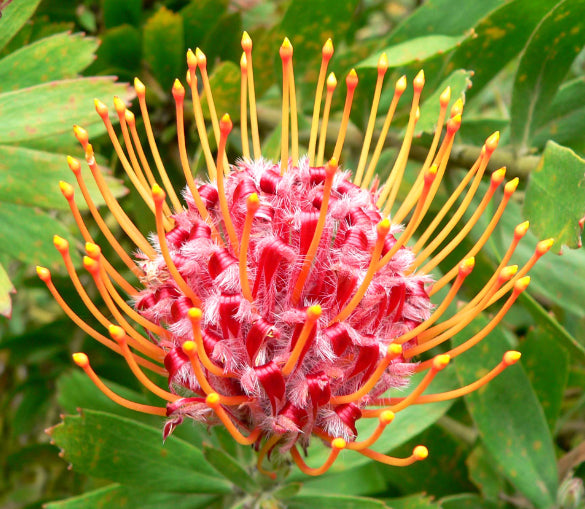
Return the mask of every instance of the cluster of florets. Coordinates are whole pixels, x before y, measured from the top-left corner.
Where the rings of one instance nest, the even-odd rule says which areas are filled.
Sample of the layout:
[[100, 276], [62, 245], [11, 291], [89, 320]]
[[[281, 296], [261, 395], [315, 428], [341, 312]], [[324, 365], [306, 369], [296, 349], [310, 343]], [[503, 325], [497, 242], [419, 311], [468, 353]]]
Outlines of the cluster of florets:
[[[217, 375], [205, 369], [209, 384], [224, 395], [249, 397], [239, 405], [230, 407], [232, 416], [250, 430], [260, 427], [267, 435], [288, 433], [292, 443], [302, 436], [305, 443], [316, 426], [333, 436], [352, 441], [356, 435], [355, 421], [361, 416], [360, 407], [390, 388], [406, 386], [413, 365], [398, 354], [368, 394], [345, 404], [332, 405], [332, 398], [352, 394], [364, 384], [387, 354], [392, 341], [429, 317], [430, 301], [424, 289], [425, 276], [404, 275], [414, 257], [408, 248], [400, 248], [388, 264], [376, 272], [362, 299], [346, 319], [337, 318], [365, 278], [377, 237], [377, 225], [383, 220], [371, 193], [349, 182], [347, 173], [337, 172], [333, 176], [325, 222], [299, 298], [294, 292], [319, 221], [327, 171], [336, 171], [330, 166], [314, 168], [304, 159], [281, 176], [280, 167], [268, 161], [241, 161], [224, 182], [230, 218], [239, 239], [243, 237], [249, 198], [255, 195], [256, 209], [249, 237], [246, 271], [251, 299], [246, 298], [239, 267], [239, 253], [234, 252], [229, 243], [213, 237], [212, 228], [201, 218], [189, 189], [183, 193], [189, 209], [173, 216], [177, 226], [166, 235], [168, 249], [181, 276], [201, 300], [200, 329], [206, 357], [224, 372]], [[169, 273], [165, 260], [161, 257], [142, 263], [149, 280], [136, 301], [136, 308], [148, 319], [167, 328], [171, 334], [159, 344], [169, 352], [165, 361], [171, 389], [187, 397], [168, 406], [170, 422], [176, 423], [186, 416], [212, 423], [216, 417], [203, 398], [188, 398], [191, 393], [205, 394], [182, 345], [193, 338], [193, 301], [183, 293]], [[217, 233], [227, 232], [218, 201], [218, 185], [205, 183], [198, 189]], [[299, 353], [295, 346], [308, 320], [315, 321]], [[382, 256], [394, 246], [396, 225], [385, 238]]]

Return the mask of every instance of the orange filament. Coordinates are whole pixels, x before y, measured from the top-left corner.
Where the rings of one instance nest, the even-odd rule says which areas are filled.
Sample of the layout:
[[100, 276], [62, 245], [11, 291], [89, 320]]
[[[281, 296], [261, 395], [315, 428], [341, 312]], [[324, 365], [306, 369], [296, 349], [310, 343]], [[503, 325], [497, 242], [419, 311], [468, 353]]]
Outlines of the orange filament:
[[[411, 404], [424, 404], [445, 401], [458, 398], [474, 392], [491, 381], [508, 367], [516, 363], [521, 358], [521, 353], [517, 351], [506, 351], [502, 360], [496, 367], [476, 381], [463, 387], [451, 391], [421, 396]], [[402, 398], [382, 398], [375, 400], [374, 405], [385, 405], [394, 404], [404, 399]]]
[[70, 256], [69, 249], [69, 245], [68, 241], [59, 236], [55, 235], [53, 241], [56, 248], [60, 253], [63, 259], [68, 274], [73, 283], [75, 288], [85, 305], [95, 318], [105, 327], [109, 327], [110, 323], [95, 305], [85, 290], [78, 276]]
[[394, 255], [410, 238], [422, 220], [422, 211], [425, 206], [430, 189], [437, 172], [437, 167], [433, 164], [426, 174], [423, 189], [411, 218], [402, 234], [391, 249], [385, 254], [377, 265], [378, 269], [382, 268], [391, 260]]
[[216, 376], [223, 377], [231, 377], [236, 376], [232, 373], [227, 373], [221, 368], [213, 363], [209, 358], [205, 350], [201, 332], [201, 328], [200, 326], [202, 318], [202, 311], [198, 308], [190, 308], [187, 314], [192, 326], [193, 332], [193, 336], [197, 350], [197, 354], [200, 361], [207, 370]]
[[230, 215], [226, 197], [224, 185], [223, 164], [223, 158], [225, 154], [225, 150], [228, 136], [232, 129], [233, 125], [228, 114], [225, 114], [220, 121], [220, 137], [217, 158], [217, 185], [220, 207], [225, 229], [228, 235], [233, 252], [237, 256], [239, 253], [239, 243], [233, 223]]
[[163, 416], [166, 416], [166, 409], [164, 408], [141, 404], [130, 401], [116, 394], [103, 383], [96, 374], [91, 367], [87, 355], [83, 353], [74, 353], [72, 357], [75, 363], [84, 370], [84, 371], [98, 388], [110, 399], [119, 405], [136, 411], [148, 414]]
[[[428, 240], [441, 222], [475, 174], [475, 179], [467, 192], [465, 197], [455, 213], [448, 223], [441, 231], [442, 239], [444, 239], [457, 223], [467, 209], [482, 179], [485, 170], [489, 161], [489, 156], [486, 152], [486, 146], [484, 145], [479, 157], [444, 204], [431, 223], [421, 235], [413, 247], [413, 252], [418, 253], [422, 247], [426, 245]], [[437, 243], [438, 245], [442, 240]]]
[[134, 86], [138, 99], [146, 133], [149, 145], [159, 174], [162, 180], [164, 188], [165, 188], [176, 211], [178, 212], [182, 210], [182, 207], [172, 185], [162, 162], [154, 136], [149, 116], [146, 100], [146, 89], [143, 83], [135, 77]]
[[283, 435], [275, 434], [266, 441], [258, 453], [257, 464], [256, 462], [257, 468], [262, 474], [267, 476], [273, 480], [277, 477], [275, 472], [268, 471], [262, 467], [263, 461], [267, 454], [278, 442], [282, 437]]
[[322, 313], [321, 306], [317, 305], [308, 307], [306, 314], [306, 319], [302, 329], [295, 345], [289, 356], [288, 360], [282, 369], [282, 374], [286, 377], [291, 373], [300, 357], [312, 330]]
[[292, 293], [291, 301], [295, 306], [299, 302], [305, 282], [310, 273], [311, 267], [321, 239], [326, 220], [328, 207], [333, 180], [338, 167], [337, 160], [331, 159], [325, 167], [326, 176], [324, 184], [322, 201], [320, 208], [320, 212], [311, 243], [308, 249]]
[[[421, 213], [421, 217], [425, 216], [437, 191], [447, 165], [453, 144], [455, 135], [461, 124], [461, 115], [456, 115], [447, 122], [446, 134], [437, 155], [434, 160], [433, 165], [438, 167], [438, 177], [435, 181], [429, 193], [430, 198], [427, 202]], [[401, 223], [418, 201], [424, 186], [425, 167], [424, 164], [415, 181], [399, 209], [393, 216], [395, 223]], [[381, 206], [381, 201], [378, 205]]]
[[414, 447], [412, 455], [406, 458], [397, 458], [388, 456], [370, 449], [366, 449], [359, 451], [363, 455], [372, 459], [378, 462], [393, 466], [402, 467], [411, 465], [417, 461], [425, 460], [428, 456], [428, 449], [421, 445]]
[[418, 399], [418, 398], [430, 384], [435, 377], [437, 373], [444, 369], [449, 363], [451, 359], [450, 355], [446, 354], [440, 354], [430, 360], [430, 370], [425, 375], [417, 387], [407, 396], [400, 402], [389, 407], [390, 410], [396, 413], [406, 408], [411, 404]]
[[355, 69], [352, 69], [346, 78], [346, 84], [347, 90], [344, 108], [340, 127], [336, 144], [334, 149], [333, 156], [334, 159], [339, 160], [343, 146], [346, 134], [355, 90], [358, 83], [358, 78]]
[[[465, 327], [486, 308], [491, 305], [490, 300], [503, 283], [507, 281], [517, 273], [518, 267], [515, 265], [502, 268], [494, 283], [489, 286], [486, 284], [480, 292], [482, 294], [481, 298], [468, 303], [453, 316], [443, 322], [420, 333], [417, 339], [419, 346], [432, 339], [437, 344], [447, 339]], [[441, 332], [446, 331], [451, 328], [446, 335], [438, 336]]]
[[243, 296], [252, 303], [253, 299], [252, 293], [250, 289], [249, 280], [247, 272], [247, 254], [248, 250], [252, 225], [255, 214], [260, 205], [259, 197], [256, 193], [252, 193], [247, 199], [246, 204], [247, 210], [244, 224], [242, 234], [241, 244], [239, 252], [239, 271], [241, 287]]
[[245, 160], [250, 160], [250, 152], [247, 128], [247, 81], [248, 67], [246, 55], [247, 54], [243, 53], [240, 61], [241, 77], [240, 109], [240, 125], [242, 145], [242, 154]]
[[214, 134], [216, 140], [219, 140], [219, 126], [217, 114], [214, 102], [207, 70], [207, 62], [206, 57], [200, 48], [196, 48], [195, 53], [197, 59], [197, 63], [202, 79], [204, 92], [206, 97], [211, 120]]
[[430, 317], [413, 329], [394, 340], [394, 344], [403, 344], [414, 338], [420, 333], [426, 330], [442, 316], [451, 303], [461, 287], [466, 277], [470, 274], [474, 267], [475, 261], [473, 257], [465, 260], [458, 266], [458, 277], [450, 289], [447, 295], [442, 301], [440, 305], [434, 310]]
[[384, 431], [387, 425], [391, 423], [396, 415], [392, 411], [388, 410], [385, 410], [380, 413], [379, 418], [379, 424], [370, 437], [365, 440], [358, 442], [351, 442], [347, 444], [347, 448], [351, 450], [361, 451], [373, 445], [380, 437]]
[[381, 131], [377, 142], [376, 147], [365, 176], [361, 184], [361, 188], [367, 188], [372, 178], [386, 139], [398, 102], [406, 87], [406, 77], [403, 76], [396, 82], [394, 95], [390, 105]]
[[331, 442], [331, 451], [328, 458], [322, 466], [317, 468], [311, 468], [306, 464], [300, 455], [295, 445], [290, 450], [292, 458], [299, 468], [303, 473], [312, 476], [318, 476], [324, 474], [330, 468], [337, 458], [340, 451], [346, 448], [347, 444], [345, 440], [341, 438], [334, 438]]
[[[82, 175], [79, 161], [67, 155], [67, 161], [70, 168], [76, 177], [79, 186], [85, 201], [97, 225], [119, 257], [133, 273], [139, 277], [144, 275], [143, 271], [140, 269], [122, 247], [105, 222], [102, 218], [90, 195]], [[66, 182], [60, 181], [59, 185], [62, 193], [67, 200], [77, 225], [84, 239], [89, 242], [93, 242], [93, 238], [87, 229], [80, 213], [74, 200], [74, 191], [72, 186]], [[125, 290], [129, 285], [132, 289], [129, 293], [137, 293], [127, 282], [125, 286], [121, 285]], [[113, 272], [109, 271], [114, 278]], [[116, 278], [117, 283], [119, 278]]]
[[248, 67], [247, 71], [250, 107], [250, 117], [251, 131], [254, 155], [254, 160], [259, 160], [261, 157], [261, 152], [259, 138], [259, 134], [257, 114], [255, 91], [253, 72], [252, 53], [252, 41], [248, 33], [244, 31], [241, 42], [242, 48], [245, 51]]
[[[485, 286], [486, 289], [493, 284], [502, 268], [507, 265], [513, 254], [519, 242], [525, 235], [529, 227], [529, 222], [526, 221], [516, 226], [514, 232], [514, 236], [512, 241], [500, 263], [491, 278]], [[429, 292], [430, 297], [438, 291], [452, 279], [455, 268], [452, 269], [452, 270], [436, 282], [433, 285]], [[479, 293], [473, 300], [481, 298]]]
[[425, 80], [422, 69], [417, 75], [413, 81], [414, 94], [410, 112], [409, 120], [400, 150], [394, 165], [383, 188], [383, 191], [378, 201], [380, 203], [386, 203], [383, 210], [385, 214], [389, 214], [394, 203], [407, 163], [415, 127], [420, 115], [420, 111], [418, 106], [420, 97]]
[[[442, 130], [445, 120], [448, 105], [451, 99], [451, 87], [447, 86], [445, 90], [441, 94], [439, 100], [440, 106], [440, 110], [436, 125], [433, 139], [423, 166], [423, 168], [427, 168], [431, 165], [440, 140]], [[462, 112], [462, 107], [459, 113], [460, 115]]]
[[316, 164], [318, 166], [322, 166], [323, 162], [325, 146], [327, 134], [327, 129], [331, 105], [333, 93], [337, 85], [337, 81], [334, 73], [330, 73], [327, 79], [326, 95], [320, 132], [318, 154]]
[[282, 62], [283, 81], [282, 92], [281, 136], [281, 163], [280, 174], [283, 175], [285, 173], [288, 166], [289, 132], [289, 110], [290, 82], [289, 63], [292, 59], [293, 49], [288, 38], [285, 38], [280, 48], [280, 55]]
[[252, 401], [248, 396], [229, 396], [219, 395], [211, 386], [206, 378], [201, 366], [199, 356], [199, 350], [195, 342], [191, 341], [185, 341], [182, 346], [183, 351], [189, 358], [195, 376], [203, 392], [208, 395], [215, 394], [219, 399], [220, 404], [237, 406], [244, 403], [248, 403]]
[[[99, 333], [80, 318], [66, 303], [57, 290], [52, 282], [50, 271], [43, 267], [37, 266], [37, 273], [39, 277], [45, 284], [56, 301], [71, 320], [81, 329], [87, 334], [106, 347], [121, 355], [120, 347], [108, 338]], [[139, 364], [153, 372], [164, 376], [168, 375], [167, 371], [159, 366], [141, 357], [136, 356], [136, 359]]]
[[159, 347], [149, 341], [135, 330], [125, 319], [116, 306], [106, 288], [101, 275], [100, 260], [85, 256], [83, 259], [83, 265], [92, 276], [100, 294], [106, 305], [115, 318], [129, 335], [133, 346], [141, 351], [147, 353], [153, 358], [161, 360], [165, 357], [165, 352]]
[[119, 120], [125, 145], [132, 164], [132, 168], [141, 185], [141, 189], [146, 191], [149, 187], [145, 176], [139, 163], [131, 141], [130, 134], [126, 120], [126, 114], [128, 111], [124, 102], [118, 96], [114, 96], [114, 104]]
[[385, 240], [390, 228], [390, 222], [387, 218], [378, 223], [377, 228], [377, 239], [372, 254], [371, 260], [363, 280], [356, 292], [350, 301], [330, 323], [345, 321], [361, 301], [367, 290], [376, 272], [377, 272], [381, 254], [383, 249]]
[[[515, 285], [512, 293], [500, 310], [481, 331], [460, 345], [450, 350], [448, 353], [453, 359], [477, 344], [485, 338], [498, 324], [509, 310], [512, 305], [518, 297], [527, 287], [530, 281], [530, 277], [526, 276], [517, 281]], [[426, 351], [435, 346], [434, 341], [430, 341], [416, 348], [420, 351]], [[424, 369], [426, 361], [417, 366], [417, 371]], [[405, 352], [405, 358], [409, 358], [416, 353]]]
[[[482, 234], [473, 247], [466, 255], [466, 257], [475, 256], [490, 238], [501, 217], [502, 216], [509, 201], [516, 189], [518, 184], [518, 177], [506, 183], [504, 191], [504, 195], [496, 211], [492, 216], [489, 223], [482, 233]], [[452, 274], [452, 269], [451, 271], [447, 275]]]
[[143, 169], [149, 186], [150, 187], [155, 183], [155, 179], [145, 154], [136, 127], [136, 123], [134, 114], [130, 110], [126, 110], [125, 115], [126, 124], [128, 125], [135, 146]]
[[[133, 185], [139, 193], [141, 197], [149, 208], [153, 211], [154, 207], [152, 200], [127, 158], [119, 142], [109, 117], [108, 109], [106, 105], [100, 101], [96, 99], [95, 104], [96, 110], [102, 119], [116, 153], [126, 173], [130, 179]], [[126, 108], [118, 97], [115, 103], [122, 113], [123, 117], [123, 110], [120, 108]]]
[[111, 192], [105, 181], [95, 160], [92, 146], [89, 143], [86, 148], [86, 160], [89, 167], [107, 206], [128, 236], [136, 245], [140, 249], [152, 260], [157, 256], [155, 251], [135, 225], [129, 218]]
[[147, 330], [164, 338], [169, 337], [169, 332], [162, 327], [150, 321], [136, 311], [130, 306], [127, 303], [116, 290], [107, 276], [105, 269], [100, 263], [101, 277], [108, 292], [112, 297], [120, 309], [129, 317]]
[[[381, 362], [379, 362], [375, 370], [365, 384], [359, 389], [353, 393], [347, 395], [331, 397], [330, 403], [334, 405], [348, 403], [357, 401], [370, 392], [382, 376], [389, 365], [392, 361], [402, 354], [402, 349], [401, 345], [395, 344], [391, 344], [388, 348], [387, 352]], [[363, 447], [370, 447], [367, 445]]]
[[170, 254], [162, 221], [162, 205], [165, 199], [165, 193], [156, 183], [152, 188], [152, 193], [155, 205], [156, 227], [161, 253], [165, 261], [168, 270], [173, 279], [183, 293], [191, 300], [193, 304], [199, 306], [201, 302], [199, 298], [190, 287], [179, 272]]
[[299, 157], [298, 136], [298, 113], [296, 95], [296, 91], [294, 73], [292, 58], [291, 58], [288, 65], [289, 83], [290, 90], [289, 91], [290, 112], [291, 118], [291, 151], [292, 163], [294, 166], [298, 166]]
[[322, 93], [326, 78], [328, 65], [334, 51], [333, 45], [331, 39], [328, 39], [322, 49], [322, 58], [315, 96], [310, 135], [308, 153], [310, 166], [315, 166], [315, 154], [321, 105]]
[[171, 393], [162, 389], [151, 381], [140, 368], [136, 362], [127, 344], [127, 337], [123, 329], [115, 325], [109, 325], [109, 332], [111, 336], [119, 345], [123, 355], [133, 373], [142, 384], [147, 389], [154, 394], [170, 402], [176, 401], [182, 397]]
[[196, 69], [198, 64], [195, 54], [189, 49], [187, 55], [188, 70], [187, 77], [187, 81], [191, 90], [193, 112], [200, 141], [201, 148], [205, 158], [209, 177], [212, 182], [216, 179], [216, 165], [210, 147], [208, 138], [197, 85]]
[[550, 238], [539, 242], [536, 247], [535, 251], [531, 257], [512, 279], [509, 281], [499, 290], [495, 294], [491, 299], [488, 305], [490, 305], [497, 300], [508, 291], [509, 291], [512, 286], [531, 269], [541, 256], [550, 250], [554, 243], [554, 239]]
[[[481, 202], [470, 218], [464, 226], [452, 240], [437, 254], [418, 271], [423, 274], [427, 274], [432, 270], [454, 249], [458, 246], [460, 242], [464, 239], [483, 213], [496, 190], [503, 180], [505, 176], [505, 169], [502, 168], [493, 173], [489, 188]], [[417, 258], [411, 267], [411, 270], [419, 265], [435, 247], [435, 239]], [[428, 251], [426, 250], [432, 248]]]
[[214, 240], [220, 241], [221, 239], [205, 206], [201, 198], [194, 180], [190, 166], [186, 148], [184, 125], [183, 105], [184, 103], [185, 90], [179, 80], [175, 80], [172, 91], [176, 106], [177, 137], [178, 141], [180, 158], [183, 171], [187, 184], [190, 190], [195, 204], [200, 215], [206, 223], [211, 229]]
[[256, 428], [246, 437], [237, 429], [230, 418], [222, 407], [222, 398], [219, 394], [212, 392], [207, 395], [206, 399], [206, 403], [216, 414], [222, 422], [228, 431], [237, 442], [242, 445], [251, 445], [259, 438], [262, 432], [261, 428]]
[[378, 60], [377, 69], [377, 78], [372, 105], [360, 156], [356, 172], [353, 183], [358, 186], [361, 184], [362, 178], [366, 163], [372, 137], [382, 88], [384, 76], [389, 66], [386, 53], [382, 53]]

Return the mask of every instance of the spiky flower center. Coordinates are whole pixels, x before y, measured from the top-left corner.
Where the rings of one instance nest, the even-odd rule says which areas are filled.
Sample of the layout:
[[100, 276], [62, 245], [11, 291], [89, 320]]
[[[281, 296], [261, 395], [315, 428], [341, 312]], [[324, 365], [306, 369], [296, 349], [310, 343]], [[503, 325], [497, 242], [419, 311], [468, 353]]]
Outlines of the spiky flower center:
[[[209, 373], [209, 383], [228, 396], [247, 396], [254, 402], [232, 409], [233, 414], [251, 429], [260, 427], [269, 434], [301, 433], [308, 438], [315, 426], [349, 441], [356, 437], [355, 420], [361, 416], [360, 406], [390, 388], [406, 385], [412, 367], [397, 355], [365, 397], [350, 397], [347, 403], [331, 405], [332, 398], [351, 395], [364, 385], [388, 353], [389, 344], [429, 317], [430, 301], [423, 287], [428, 277], [405, 274], [415, 257], [409, 249], [400, 248], [390, 261], [370, 278], [368, 271], [379, 235], [377, 225], [383, 220], [371, 192], [349, 182], [348, 175], [327, 167], [310, 167], [305, 157], [298, 166], [290, 166], [281, 177], [279, 166], [266, 161], [240, 162], [225, 179], [225, 195], [231, 221], [241, 250], [235, 253], [228, 241], [216, 185], [202, 184], [198, 190], [220, 239], [214, 239], [210, 225], [204, 222], [188, 189], [184, 194], [189, 209], [173, 216], [176, 226], [165, 237], [173, 261], [182, 277], [199, 299], [203, 310], [200, 326], [204, 352], [199, 352], [224, 371], [220, 376]], [[188, 357], [182, 353], [182, 344], [194, 337], [188, 311], [194, 304], [176, 284], [162, 255], [143, 264], [144, 271], [151, 275], [135, 305], [146, 318], [169, 329], [171, 336], [162, 346], [173, 349], [166, 360], [171, 383], [179, 390], [200, 391], [200, 382], [190, 368]], [[205, 403], [175, 409], [175, 414], [209, 418]], [[397, 242], [392, 234], [401, 229], [397, 226], [383, 238], [381, 257]], [[350, 301], [365, 280], [370, 279], [364, 295], [354, 307]], [[250, 201], [258, 202], [249, 227]], [[307, 332], [308, 312], [318, 313]], [[323, 204], [327, 207], [322, 226], [318, 224]], [[246, 260], [242, 272], [240, 260]]]

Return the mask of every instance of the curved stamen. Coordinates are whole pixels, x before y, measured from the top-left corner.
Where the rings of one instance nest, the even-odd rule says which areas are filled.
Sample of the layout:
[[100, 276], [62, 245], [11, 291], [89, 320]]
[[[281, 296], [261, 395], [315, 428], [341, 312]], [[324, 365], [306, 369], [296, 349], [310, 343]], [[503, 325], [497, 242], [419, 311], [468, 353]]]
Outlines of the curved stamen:
[[166, 409], [164, 408], [136, 403], [120, 396], [115, 393], [104, 384], [91, 367], [87, 355], [83, 353], [74, 353], [72, 357], [75, 363], [84, 370], [84, 371], [101, 392], [102, 392], [110, 399], [121, 406], [143, 413], [162, 416], [166, 416]]
[[308, 150], [309, 162], [309, 166], [315, 166], [315, 154], [318, 131], [322, 94], [327, 72], [328, 65], [334, 51], [333, 45], [331, 39], [328, 39], [322, 49], [322, 58], [316, 90], [315, 97]]
[[221, 397], [216, 393], [212, 392], [207, 395], [206, 399], [206, 403], [216, 414], [222, 422], [228, 431], [237, 442], [242, 445], [250, 445], [257, 441], [263, 431], [260, 428], [256, 428], [246, 437], [237, 429], [228, 415], [221, 405]]
[[359, 452], [365, 456], [378, 462], [393, 466], [402, 467], [411, 465], [417, 461], [425, 460], [428, 456], [428, 450], [425, 446], [419, 445], [414, 448], [412, 455], [406, 458], [399, 458], [391, 457], [369, 449], [360, 450]]
[[293, 459], [301, 471], [306, 474], [312, 476], [318, 476], [324, 474], [331, 466], [335, 462], [340, 451], [346, 448], [347, 444], [345, 440], [341, 438], [334, 438], [331, 442], [331, 451], [328, 458], [322, 466], [317, 468], [312, 468], [307, 465], [302, 458], [297, 450], [296, 445], [292, 447], [290, 452]]

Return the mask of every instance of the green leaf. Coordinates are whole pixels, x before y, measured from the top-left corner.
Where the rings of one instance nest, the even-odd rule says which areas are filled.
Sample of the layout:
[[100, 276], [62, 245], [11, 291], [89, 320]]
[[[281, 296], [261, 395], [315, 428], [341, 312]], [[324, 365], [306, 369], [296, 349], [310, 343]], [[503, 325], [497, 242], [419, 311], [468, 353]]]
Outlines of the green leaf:
[[101, 37], [101, 43], [97, 51], [97, 58], [94, 64], [87, 69], [86, 73], [97, 74], [114, 74], [125, 80], [131, 80], [135, 76], [141, 72], [142, 46], [141, 32], [136, 28], [129, 25], [121, 25], [106, 31]]
[[564, 244], [572, 248], [580, 247], [583, 226], [580, 222], [585, 215], [585, 160], [576, 155], [572, 150], [550, 141], [547, 145], [538, 166], [533, 172], [527, 188], [524, 207], [524, 213], [530, 221], [534, 233], [541, 238], [553, 237], [555, 241], [554, 246], [559, 253]]
[[[521, 365], [517, 364], [507, 369], [487, 385], [465, 397], [467, 407], [477, 427], [486, 449], [497, 463], [509, 481], [538, 508], [549, 508], [554, 506], [557, 488], [557, 468], [552, 439], [541, 407]], [[457, 374], [463, 386], [472, 383], [501, 362], [503, 353], [508, 349], [509, 345], [501, 329], [495, 329], [478, 347], [458, 358], [455, 363]], [[457, 335], [452, 341], [455, 346], [460, 344], [487, 325], [487, 319], [482, 316], [472, 323], [464, 332]]]
[[559, 323], [555, 317], [528, 293], [524, 292], [519, 299], [522, 304], [530, 313], [539, 326], [543, 328], [553, 335], [559, 344], [566, 348], [570, 352], [579, 359], [585, 360], [585, 346], [575, 338]]
[[416, 62], [422, 62], [436, 55], [445, 53], [453, 49], [464, 41], [466, 36], [429, 35], [420, 37], [398, 44], [390, 46], [374, 54], [356, 65], [357, 68], [376, 68], [381, 54], [385, 52], [388, 58], [389, 68], [401, 67]]
[[184, 75], [185, 60], [185, 54], [183, 46], [183, 22], [180, 14], [174, 13], [163, 6], [145, 23], [143, 31], [143, 54], [149, 65], [154, 76], [163, 89], [170, 89], [174, 79]]
[[208, 33], [214, 28], [227, 10], [228, 4], [228, 0], [193, 0], [180, 11], [183, 22], [186, 48], [195, 48], [201, 46], [207, 33]]
[[466, 0], [428, 0], [415, 9], [413, 13], [401, 22], [391, 33], [386, 42], [394, 44], [425, 35], [438, 34], [455, 36], [463, 33], [473, 27], [483, 17], [496, 8], [503, 4], [507, 0], [484, 0], [480, 2], [470, 2]]
[[395, 470], [383, 465], [370, 461], [356, 468], [350, 468], [334, 474], [320, 476], [309, 479], [304, 483], [303, 494], [316, 494], [332, 492], [341, 495], [361, 496], [383, 492], [387, 489], [386, 479], [381, 471], [387, 468], [393, 472]]
[[35, 42], [16, 51], [0, 60], [0, 92], [8, 91], [49, 82], [55, 80], [74, 78], [94, 60], [94, 54], [98, 46], [97, 39], [85, 37], [81, 34], [60, 33]]
[[439, 507], [442, 509], [496, 509], [500, 506], [494, 502], [482, 500], [477, 494], [459, 494], [443, 498], [439, 502]]
[[19, 1], [14, 1], [2, 10], [0, 37], [0, 50], [4, 48], [6, 45], [14, 36], [32, 15], [40, 2], [40, 0], [21, 0]]
[[164, 490], [181, 493], [229, 493], [232, 488], [229, 483], [217, 477], [215, 471], [206, 461], [201, 451], [189, 443], [172, 436], [163, 445], [161, 431], [134, 421], [102, 412], [85, 409], [80, 415], [65, 416], [63, 422], [51, 429], [49, 433], [58, 446], [64, 450], [64, 458], [71, 463], [76, 471], [99, 478], [106, 479], [138, 487], [146, 487], [154, 492]]
[[216, 498], [214, 496], [178, 493], [152, 492], [142, 488], [123, 486], [119, 484], [112, 484], [78, 496], [55, 502], [51, 502], [43, 506], [46, 509], [110, 509], [116, 507], [140, 507], [140, 509], [158, 509], [163, 508], [184, 509], [208, 508]]
[[432, 499], [425, 494], [417, 494], [409, 496], [393, 499], [385, 499], [386, 504], [393, 509], [438, 509], [438, 505], [432, 501]]
[[140, 25], [142, 10], [142, 0], [125, 0], [123, 3], [118, 0], [102, 0], [102, 11], [104, 23], [107, 29], [125, 24], [136, 26]]
[[460, 68], [474, 70], [473, 86], [466, 95], [469, 100], [473, 97], [505, 67], [507, 63], [520, 53], [531, 33], [543, 17], [557, 4], [559, 0], [515, 0], [507, 2], [483, 18], [474, 28], [475, 36], [467, 39], [455, 52], [445, 70], [451, 72]]
[[447, 87], [451, 86], [451, 98], [447, 110], [448, 114], [453, 104], [460, 98], [464, 99], [466, 91], [471, 87], [471, 83], [472, 72], [463, 70], [458, 70], [453, 73], [442, 82], [437, 88], [433, 94], [426, 98], [420, 107], [420, 116], [416, 126], [415, 137], [425, 132], [434, 132], [439, 114], [440, 110], [440, 96]]
[[470, 480], [479, 488], [484, 498], [495, 501], [498, 500], [500, 493], [503, 492], [505, 485], [505, 480], [497, 471], [493, 464], [493, 462], [481, 444], [479, 444], [468, 457], [466, 462], [469, 473]]
[[510, 140], [522, 151], [528, 151], [533, 131], [551, 103], [572, 62], [585, 43], [585, 0], [563, 0], [543, 18], [531, 36], [521, 57], [514, 84], [511, 106]]
[[534, 120], [543, 125], [567, 116], [578, 110], [577, 106], [585, 104], [585, 77], [580, 77], [562, 84], [558, 90], [552, 102], [548, 108], [545, 114], [541, 113], [537, 119]]
[[[228, 113], [234, 122], [239, 121], [240, 115], [240, 69], [232, 62], [222, 62], [214, 68], [210, 76], [210, 85], [213, 92], [213, 98], [217, 114], [220, 118], [223, 114]], [[207, 99], [204, 95], [202, 102], [203, 111], [206, 118], [210, 119]]]
[[253, 477], [236, 460], [220, 449], [204, 445], [203, 450], [203, 454], [208, 463], [214, 467], [220, 474], [237, 486], [249, 493], [255, 493], [259, 491], [260, 487]]
[[257, 92], [259, 96], [281, 78], [281, 66], [277, 51], [285, 36], [289, 37], [294, 48], [294, 70], [296, 79], [301, 82], [300, 76], [304, 76], [306, 72], [318, 72], [322, 46], [328, 38], [332, 38], [335, 44], [339, 45], [345, 40], [352, 23], [352, 17], [359, 3], [357, 0], [340, 0], [333, 2], [329, 0], [297, 0], [289, 3], [286, 11], [279, 24], [254, 41], [253, 61], [254, 65], [254, 76], [257, 81]]
[[73, 124], [83, 125], [89, 132], [91, 137], [105, 132], [102, 121], [95, 112], [93, 98], [99, 98], [109, 103], [112, 96], [117, 95], [124, 100], [129, 101], [133, 94], [125, 84], [117, 84], [110, 78], [83, 78], [67, 80], [30, 87], [16, 91], [0, 94], [0, 143], [25, 143], [29, 140], [44, 138], [59, 133], [69, 133]]
[[1, 263], [0, 265], [0, 315], [10, 318], [12, 310], [12, 304], [10, 295], [17, 292], [10, 280], [8, 275], [5, 269]]
[[[50, 209], [69, 210], [68, 204], [60, 191], [58, 184], [60, 180], [70, 182], [74, 179], [63, 155], [0, 144], [0, 202], [13, 203], [20, 205], [36, 206]], [[96, 205], [102, 205], [104, 201], [87, 166], [83, 165], [82, 175]], [[120, 197], [126, 192], [120, 181], [109, 176], [104, 168], [101, 168], [109, 188], [115, 196]], [[80, 192], [76, 192], [76, 202], [80, 208], [88, 208]]]
[[68, 231], [57, 219], [46, 213], [30, 207], [13, 204], [0, 203], [0, 252], [5, 253], [9, 256], [31, 265], [41, 265], [54, 269], [60, 268], [62, 264], [62, 259], [58, 252], [51, 247], [51, 240], [54, 233], [67, 238]]
[[290, 483], [282, 486], [276, 489], [272, 493], [274, 498], [284, 500], [292, 497], [298, 494], [301, 489], [304, 485], [301, 483]]
[[556, 422], [560, 414], [561, 406], [568, 379], [569, 369], [569, 357], [565, 348], [560, 348], [555, 335], [551, 334], [551, 331], [543, 328], [538, 328], [530, 331], [522, 347], [522, 359], [529, 378], [545, 414], [550, 430], [554, 434]]
[[325, 509], [388, 509], [388, 507], [384, 502], [371, 498], [347, 496], [343, 495], [298, 495], [287, 500], [287, 509], [312, 509], [316, 508]]

